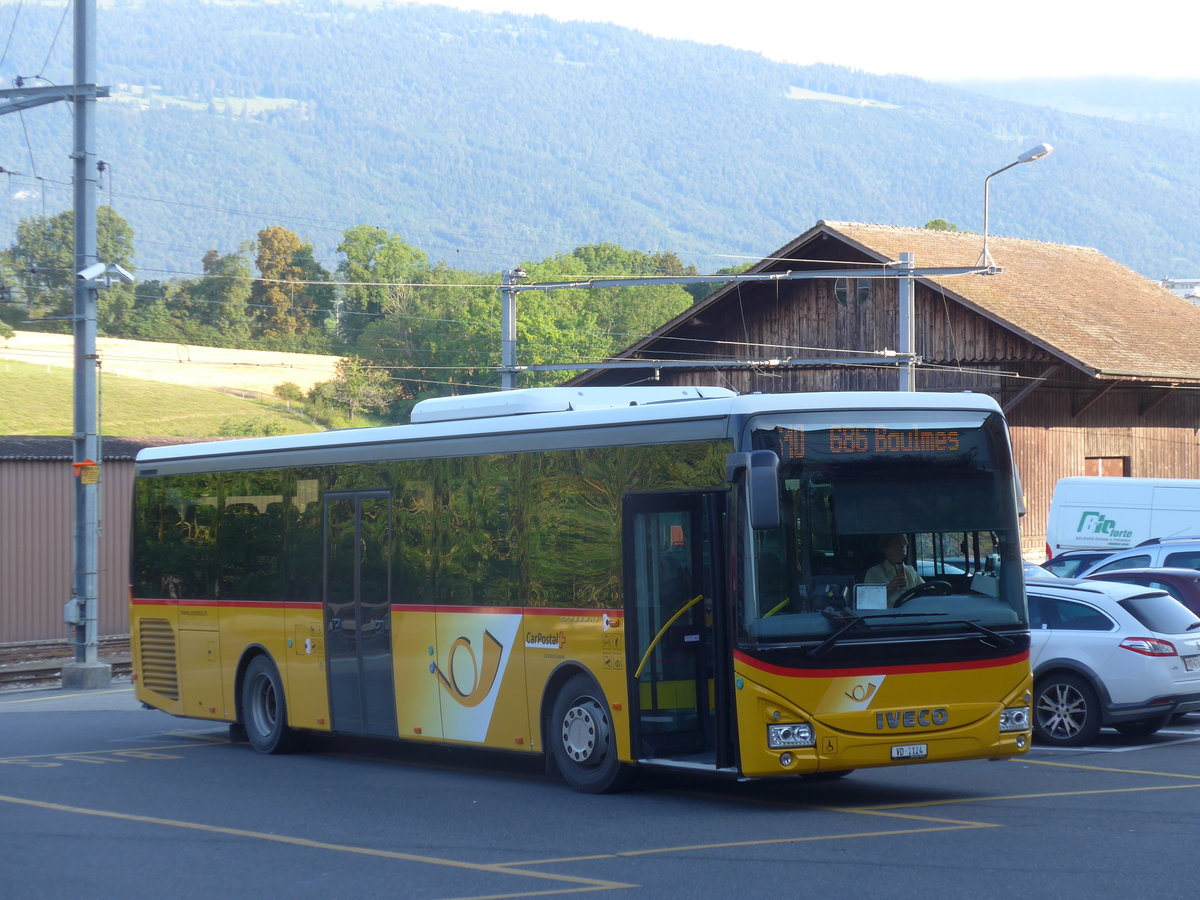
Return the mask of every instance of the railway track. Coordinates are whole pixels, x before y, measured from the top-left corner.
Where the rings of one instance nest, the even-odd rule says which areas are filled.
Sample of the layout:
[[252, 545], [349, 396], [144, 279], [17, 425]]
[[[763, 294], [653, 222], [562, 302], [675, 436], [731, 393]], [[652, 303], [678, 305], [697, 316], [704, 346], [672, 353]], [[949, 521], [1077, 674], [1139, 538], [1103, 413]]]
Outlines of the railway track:
[[[54, 686], [61, 683], [62, 667], [75, 661], [75, 644], [65, 641], [44, 641], [0, 644], [0, 690]], [[113, 676], [127, 676], [131, 671], [129, 652], [129, 639], [127, 635], [101, 638], [98, 647], [98, 660], [111, 665]]]

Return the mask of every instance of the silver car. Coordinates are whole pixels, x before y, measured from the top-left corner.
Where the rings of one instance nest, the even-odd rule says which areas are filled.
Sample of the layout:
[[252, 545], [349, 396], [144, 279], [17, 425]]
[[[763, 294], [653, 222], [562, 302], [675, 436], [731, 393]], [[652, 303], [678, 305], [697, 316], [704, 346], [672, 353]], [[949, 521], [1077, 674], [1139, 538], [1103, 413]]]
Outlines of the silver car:
[[1030, 608], [1031, 656], [1034, 678], [1034, 735], [1042, 744], [1076, 747], [1093, 741], [1103, 726], [1111, 726], [1130, 737], [1153, 734], [1176, 714], [1200, 709], [1200, 618], [1164, 591], [1114, 582], [1049, 579], [1028, 581], [1026, 587]]

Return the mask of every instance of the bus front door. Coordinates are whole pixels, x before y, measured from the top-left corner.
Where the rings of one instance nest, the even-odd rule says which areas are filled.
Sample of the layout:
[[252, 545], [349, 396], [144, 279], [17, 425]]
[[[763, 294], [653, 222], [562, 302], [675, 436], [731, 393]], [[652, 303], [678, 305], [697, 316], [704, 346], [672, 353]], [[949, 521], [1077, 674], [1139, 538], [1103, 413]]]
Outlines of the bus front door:
[[721, 492], [627, 495], [624, 506], [624, 527], [627, 660], [633, 754], [637, 759], [680, 762], [707, 767], [730, 766], [731, 743], [722, 736], [729, 734], [729, 661], [719, 648], [725, 645], [719, 593], [724, 585], [719, 571], [724, 559], [720, 536], [725, 496]]
[[388, 562], [391, 503], [387, 491], [362, 491], [354, 492], [330, 492], [325, 495], [324, 536], [324, 606], [330, 709], [333, 729], [340, 732], [395, 737], [397, 732], [392, 663]]

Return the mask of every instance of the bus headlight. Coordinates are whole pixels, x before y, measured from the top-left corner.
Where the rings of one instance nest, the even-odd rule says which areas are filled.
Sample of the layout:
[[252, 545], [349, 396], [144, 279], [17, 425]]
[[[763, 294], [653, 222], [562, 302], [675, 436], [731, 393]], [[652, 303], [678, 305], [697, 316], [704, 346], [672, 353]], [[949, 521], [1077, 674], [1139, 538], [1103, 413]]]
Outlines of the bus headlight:
[[811, 725], [807, 723], [799, 723], [797, 724], [789, 724], [767, 725], [767, 731], [768, 747], [772, 749], [799, 747], [815, 747], [815, 735]]
[[1029, 730], [1030, 726], [1030, 707], [1005, 708], [1001, 713], [1000, 720], [1000, 733]]

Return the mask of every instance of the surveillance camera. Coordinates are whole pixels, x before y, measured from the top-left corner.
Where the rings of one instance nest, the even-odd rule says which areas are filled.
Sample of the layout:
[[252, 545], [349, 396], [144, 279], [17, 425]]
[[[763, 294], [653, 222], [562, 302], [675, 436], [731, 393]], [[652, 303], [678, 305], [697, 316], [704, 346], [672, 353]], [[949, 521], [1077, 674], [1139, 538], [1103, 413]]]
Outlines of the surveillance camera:
[[105, 264], [99, 262], [85, 268], [77, 273], [77, 278], [82, 281], [90, 281], [95, 279], [105, 273], [106, 269]]
[[127, 284], [133, 284], [134, 278], [130, 272], [118, 264], [114, 263], [107, 267], [107, 272], [118, 280]]

